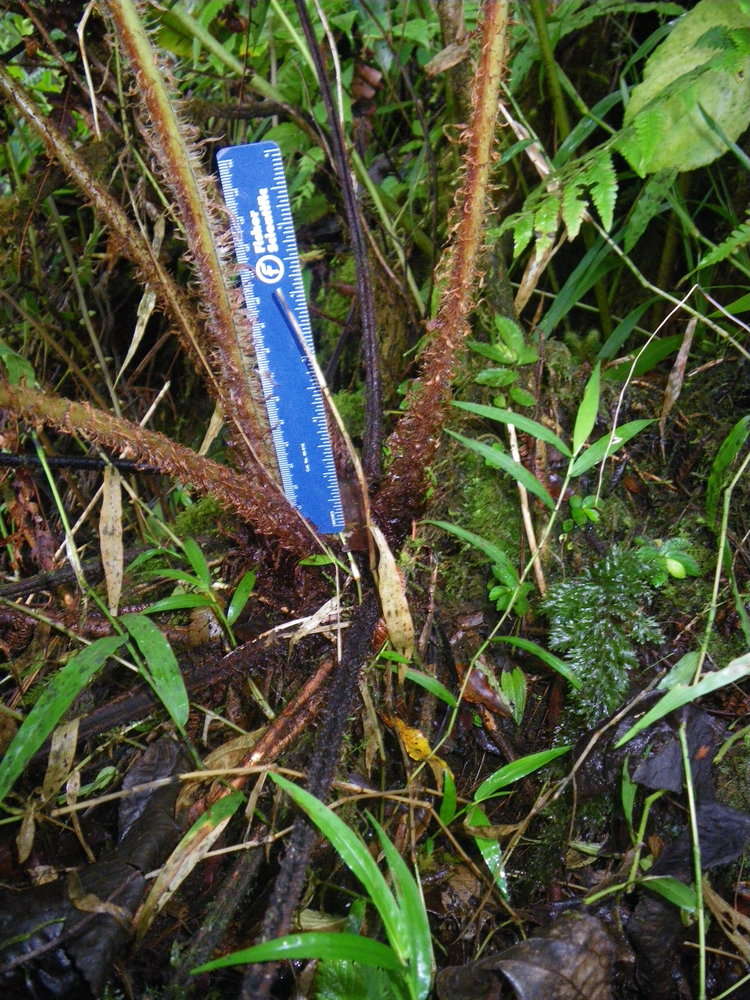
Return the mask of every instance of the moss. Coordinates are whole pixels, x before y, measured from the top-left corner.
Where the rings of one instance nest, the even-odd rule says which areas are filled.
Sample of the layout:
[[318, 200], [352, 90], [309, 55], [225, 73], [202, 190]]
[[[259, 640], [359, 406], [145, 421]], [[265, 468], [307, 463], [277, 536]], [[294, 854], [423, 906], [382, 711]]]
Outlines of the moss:
[[[490, 541], [504, 550], [513, 563], [518, 561], [522, 528], [515, 485], [505, 476], [487, 466], [482, 458], [456, 444], [450, 444], [434, 469], [435, 497], [429, 516], [453, 523]], [[441, 603], [446, 609], [469, 606], [480, 607], [487, 603], [487, 585], [490, 579], [490, 566], [486, 556], [469, 545], [454, 539], [436, 543], [442, 551]]]
[[176, 535], [181, 539], [216, 533], [218, 524], [223, 516], [223, 509], [213, 497], [205, 497], [198, 500], [176, 516], [173, 528]]

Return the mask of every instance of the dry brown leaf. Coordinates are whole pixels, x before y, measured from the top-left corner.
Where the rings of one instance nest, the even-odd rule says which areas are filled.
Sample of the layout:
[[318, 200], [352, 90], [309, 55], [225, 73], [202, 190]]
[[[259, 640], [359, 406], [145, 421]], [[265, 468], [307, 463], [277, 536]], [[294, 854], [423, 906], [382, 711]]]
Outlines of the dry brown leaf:
[[668, 416], [680, 395], [684, 379], [685, 372], [697, 323], [697, 317], [692, 317], [687, 325], [680, 348], [669, 376], [665, 390], [659, 422], [659, 429], [662, 454], [664, 457], [665, 451], [665, 441], [666, 421]]
[[703, 883], [703, 899], [727, 938], [734, 946], [745, 961], [750, 963], [750, 919], [733, 907], [711, 888], [710, 884], [704, 878]]
[[117, 616], [122, 587], [124, 555], [122, 532], [122, 512], [121, 479], [119, 471], [108, 465], [104, 471], [102, 503], [99, 524], [100, 545], [102, 562], [105, 577], [109, 610], [113, 616]]
[[[383, 615], [391, 642], [395, 650], [407, 660], [412, 659], [415, 642], [415, 632], [402, 578], [395, 559], [383, 532], [372, 522], [369, 527], [379, 553], [379, 561], [375, 576]], [[403, 682], [402, 670], [399, 671], [399, 680]]]

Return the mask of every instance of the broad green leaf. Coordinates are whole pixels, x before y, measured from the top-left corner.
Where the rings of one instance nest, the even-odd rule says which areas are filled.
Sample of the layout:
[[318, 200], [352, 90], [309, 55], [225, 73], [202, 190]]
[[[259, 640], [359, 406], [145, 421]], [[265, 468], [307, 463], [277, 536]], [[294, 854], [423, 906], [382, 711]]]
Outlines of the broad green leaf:
[[576, 477], [581, 475], [598, 463], [613, 454], [628, 441], [652, 423], [653, 419], [641, 419], [626, 423], [617, 429], [614, 435], [609, 433], [600, 438], [577, 457], [571, 468], [571, 476]]
[[695, 913], [697, 906], [697, 900], [696, 893], [694, 888], [670, 876], [648, 876], [640, 880], [640, 884], [646, 888], [658, 894], [670, 902], [689, 913]]
[[520, 667], [515, 667], [509, 670], [502, 671], [500, 679], [501, 691], [506, 698], [511, 708], [513, 718], [517, 725], [521, 725], [525, 711], [528, 687], [526, 675]]
[[204, 589], [210, 590], [212, 586], [212, 579], [210, 569], [203, 553], [195, 540], [191, 538], [186, 538], [183, 542], [183, 551], [191, 566], [195, 574], [201, 582]]
[[503, 388], [513, 384], [518, 378], [518, 373], [512, 369], [506, 368], [489, 368], [481, 371], [475, 376], [474, 380], [475, 384], [487, 386], [491, 388]]
[[476, 353], [493, 361], [501, 365], [506, 365], [515, 364], [517, 360], [517, 353], [504, 343], [496, 343], [491, 344], [469, 339], [467, 346]]
[[715, 529], [717, 520], [719, 495], [725, 484], [728, 470], [750, 435], [750, 415], [744, 415], [732, 428], [720, 446], [713, 461], [707, 482], [705, 506], [707, 519], [711, 527]]
[[499, 314], [495, 314], [494, 319], [495, 330], [501, 340], [513, 354], [514, 360], [519, 361], [521, 357], [527, 349], [524, 333], [520, 326], [514, 320], [507, 316]]
[[737, 681], [750, 674], [750, 652], [734, 660], [725, 668], [705, 675], [694, 685], [677, 684], [665, 693], [654, 706], [619, 739], [615, 746], [615, 750], [622, 746], [653, 723], [671, 712], [712, 692]]
[[689, 684], [695, 674], [700, 658], [700, 653], [697, 651], [690, 651], [682, 656], [661, 680], [657, 686], [661, 690], [668, 690], [677, 685], [685, 685]]
[[313, 795], [279, 775], [271, 773], [270, 777], [282, 788], [305, 813], [331, 843], [343, 862], [361, 883], [380, 915], [389, 941], [401, 960], [405, 962], [409, 959], [404, 946], [406, 939], [403, 917], [395, 898], [383, 875], [362, 839], [353, 831], [330, 809]]
[[[497, 839], [491, 839], [475, 836], [474, 841], [484, 860], [495, 884], [503, 895], [507, 898], [508, 894], [508, 887], [503, 858], [502, 849]], [[474, 804], [468, 810], [466, 822], [469, 826], [476, 828], [490, 825], [489, 820], [481, 806]]]
[[245, 573], [239, 582], [234, 592], [226, 614], [227, 621], [231, 627], [241, 613], [254, 589], [257, 577], [256, 573], [251, 570]]
[[496, 565], [502, 568], [515, 583], [518, 579], [518, 573], [505, 552], [497, 545], [470, 531], [452, 523], [436, 520], [428, 520], [424, 523], [432, 524], [452, 534], [482, 551]]
[[215, 602], [207, 594], [185, 593], [180, 594], [174, 594], [158, 601], [143, 610], [141, 614], [151, 614], [192, 608], [213, 606]]
[[235, 965], [266, 961], [275, 961], [297, 959], [318, 959], [355, 961], [363, 965], [402, 971], [403, 966], [392, 949], [382, 943], [356, 934], [346, 933], [311, 932], [291, 934], [245, 949], [237, 951], [199, 966], [191, 970], [191, 974], [197, 974]]
[[578, 454], [594, 428], [598, 413], [600, 393], [600, 364], [597, 362], [588, 380], [577, 412], [573, 434], [572, 446], [574, 455]]
[[509, 388], [509, 396], [512, 402], [519, 406], [530, 407], [536, 406], [537, 401], [535, 396], [532, 393], [518, 385], [514, 385]]
[[123, 634], [98, 639], [75, 655], [62, 667], [44, 682], [41, 694], [18, 730], [0, 762], [0, 803], [4, 798], [25, 767], [50, 734], [64, 714], [106, 661], [127, 640]]
[[169, 643], [157, 626], [146, 615], [128, 614], [119, 618], [135, 641], [146, 662], [147, 679], [179, 730], [184, 729], [189, 713], [189, 701], [183, 678], [177, 661]]
[[501, 408], [475, 403], [458, 401], [453, 403], [456, 407], [479, 416], [498, 422], [515, 426], [520, 430], [550, 444], [567, 457], [571, 456], [570, 450], [560, 437], [547, 427], [532, 419]]
[[387, 863], [389, 867], [399, 906], [404, 919], [404, 926], [407, 934], [408, 974], [413, 984], [413, 995], [416, 1000], [426, 1000], [430, 992], [435, 969], [430, 925], [420, 884], [410, 870], [385, 832], [372, 815], [367, 815], [376, 831]]
[[630, 775], [628, 767], [629, 757], [626, 756], [623, 761], [620, 791], [621, 802], [628, 827], [632, 838], [633, 832], [633, 810], [638, 787], [637, 783], [633, 781]]
[[582, 682], [571, 670], [569, 666], [562, 659], [530, 640], [518, 636], [508, 635], [494, 637], [493, 641], [506, 643], [538, 657], [552, 670], [564, 677], [574, 688], [578, 689], [582, 688]]
[[473, 796], [475, 804], [484, 801], [494, 796], [497, 792], [545, 766], [558, 757], [568, 752], [572, 748], [568, 745], [530, 754], [501, 767], [479, 785]]
[[519, 463], [515, 462], [508, 454], [479, 441], [471, 439], [452, 431], [448, 430], [448, 434], [484, 458], [488, 465], [503, 471], [522, 485], [530, 493], [536, 496], [552, 511], [555, 506], [554, 501], [545, 487], [532, 473]]
[[[632, 90], [625, 112], [624, 124], [634, 126], [620, 147], [640, 176], [662, 169], [692, 170], [710, 163], [726, 151], [728, 145], [708, 125], [701, 109], [714, 121], [730, 142], [735, 141], [750, 123], [747, 80], [750, 73], [750, 58], [740, 32], [750, 27], [750, 16], [736, 0], [702, 0], [678, 20], [667, 39], [653, 51], [644, 68], [643, 82]], [[658, 119], [658, 141], [652, 141], [657, 125], [638, 123], [641, 117]]]

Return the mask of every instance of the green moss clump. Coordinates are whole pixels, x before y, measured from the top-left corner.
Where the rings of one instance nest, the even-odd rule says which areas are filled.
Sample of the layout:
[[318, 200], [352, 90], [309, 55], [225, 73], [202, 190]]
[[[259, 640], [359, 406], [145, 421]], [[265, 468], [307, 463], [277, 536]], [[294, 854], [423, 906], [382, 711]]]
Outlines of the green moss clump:
[[570, 689], [570, 708], [573, 715], [588, 725], [593, 725], [602, 717], [610, 714], [621, 704], [628, 692], [631, 670], [637, 667], [636, 646], [660, 641], [662, 636], [657, 620], [645, 613], [654, 596], [654, 559], [642, 549], [627, 550], [615, 545], [600, 561], [577, 577], [557, 583], [552, 587], [543, 605], [550, 622], [550, 644], [552, 648], [565, 653], [570, 667], [582, 683], [580, 690]]
[[224, 513], [223, 509], [215, 499], [209, 496], [198, 500], [176, 516], [173, 528], [176, 535], [181, 539], [216, 533], [217, 525]]

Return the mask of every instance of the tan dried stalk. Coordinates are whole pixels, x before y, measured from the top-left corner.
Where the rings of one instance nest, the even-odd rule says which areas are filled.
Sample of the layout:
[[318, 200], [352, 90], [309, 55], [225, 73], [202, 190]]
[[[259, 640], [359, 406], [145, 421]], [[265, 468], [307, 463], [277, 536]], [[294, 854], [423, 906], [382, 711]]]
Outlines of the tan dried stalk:
[[427, 471], [436, 454], [452, 391], [452, 383], [469, 330], [468, 320], [480, 283], [478, 260], [482, 247], [485, 210], [489, 190], [500, 83], [505, 68], [507, 47], [508, 0], [486, 0], [483, 13], [481, 50], [475, 76], [471, 119], [465, 134], [464, 174], [453, 207], [453, 239], [440, 264], [445, 285], [437, 315], [429, 325], [430, 339], [421, 356], [421, 376], [407, 395], [407, 409], [387, 443], [392, 460], [373, 507], [380, 520], [392, 525], [417, 513], [423, 503]]
[[155, 468], [194, 488], [202, 494], [209, 494], [229, 510], [235, 511], [245, 522], [254, 526], [261, 533], [276, 539], [283, 548], [298, 556], [307, 555], [316, 548], [314, 533], [288, 503], [280, 490], [266, 492], [260, 497], [251, 477], [208, 459], [156, 432], [145, 429], [88, 405], [23, 386], [12, 386], [0, 380], [0, 409], [9, 409], [21, 420], [53, 426], [65, 433], [80, 435], [147, 468]]

